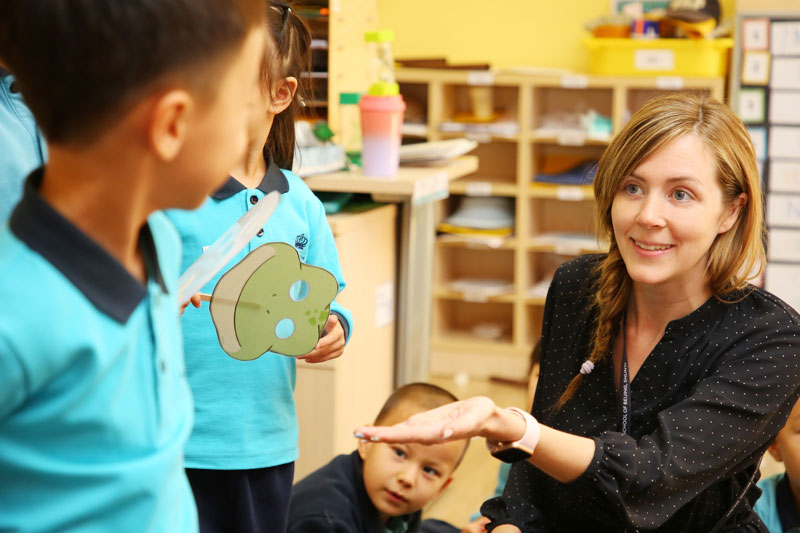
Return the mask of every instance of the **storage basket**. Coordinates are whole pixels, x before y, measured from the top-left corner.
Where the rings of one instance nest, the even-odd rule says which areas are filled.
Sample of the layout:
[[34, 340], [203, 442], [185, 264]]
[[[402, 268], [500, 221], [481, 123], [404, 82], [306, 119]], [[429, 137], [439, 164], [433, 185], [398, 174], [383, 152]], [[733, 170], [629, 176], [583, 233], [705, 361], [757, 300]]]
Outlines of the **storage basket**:
[[716, 39], [663, 39], [587, 38], [584, 42], [590, 52], [590, 72], [594, 74], [607, 75], [633, 75], [703, 77], [721, 77], [727, 74], [729, 51], [733, 44], [733, 39], [726, 38]]

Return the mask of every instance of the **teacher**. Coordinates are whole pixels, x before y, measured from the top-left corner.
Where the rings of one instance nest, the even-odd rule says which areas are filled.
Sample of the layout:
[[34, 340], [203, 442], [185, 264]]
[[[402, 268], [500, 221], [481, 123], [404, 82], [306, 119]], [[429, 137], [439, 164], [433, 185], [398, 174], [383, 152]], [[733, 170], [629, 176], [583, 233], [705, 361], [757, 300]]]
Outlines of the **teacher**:
[[514, 408], [501, 409], [486, 397], [472, 398], [417, 415], [394, 427], [358, 427], [358, 437], [381, 441], [432, 443], [481, 435], [496, 458], [514, 462], [503, 496], [484, 502], [481, 512], [492, 520], [486, 528], [497, 533], [554, 531], [767, 532], [752, 507], [760, 492], [755, 486], [760, 458], [786, 420], [800, 392], [800, 316], [780, 299], [748, 282], [759, 276], [765, 263], [762, 194], [753, 146], [745, 127], [728, 107], [702, 94], [679, 93], [654, 99], [639, 110], [610, 144], [599, 163], [594, 183], [599, 235], [611, 243], [608, 254], [583, 256], [566, 263], [557, 270], [546, 299], [541, 342], [541, 372], [531, 414]]

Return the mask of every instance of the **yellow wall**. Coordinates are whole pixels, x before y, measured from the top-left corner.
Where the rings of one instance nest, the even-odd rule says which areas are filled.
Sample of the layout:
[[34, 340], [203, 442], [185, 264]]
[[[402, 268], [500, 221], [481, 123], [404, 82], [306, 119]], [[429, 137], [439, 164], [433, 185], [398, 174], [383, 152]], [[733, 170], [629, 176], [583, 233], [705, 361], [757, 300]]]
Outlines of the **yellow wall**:
[[[380, 26], [395, 30], [394, 54], [396, 58], [445, 57], [453, 63], [487, 62], [496, 67], [519, 65], [530, 65], [567, 68], [579, 71], [588, 70], [588, 56], [580, 40], [585, 36], [583, 25], [585, 21], [608, 13], [611, 0], [379, 0]], [[722, 0], [723, 13], [732, 13], [734, 0]]]

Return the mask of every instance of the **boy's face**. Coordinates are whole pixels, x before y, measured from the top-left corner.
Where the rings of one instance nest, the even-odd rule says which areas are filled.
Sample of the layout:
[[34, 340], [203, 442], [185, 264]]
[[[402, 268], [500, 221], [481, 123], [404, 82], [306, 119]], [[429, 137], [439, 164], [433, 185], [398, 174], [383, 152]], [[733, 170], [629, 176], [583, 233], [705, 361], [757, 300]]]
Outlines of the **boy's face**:
[[260, 63], [265, 44], [265, 30], [257, 27], [249, 33], [240, 49], [222, 73], [216, 95], [195, 101], [196, 108], [187, 125], [186, 140], [181, 152], [175, 173], [183, 177], [172, 182], [177, 207], [191, 208], [199, 206], [205, 198], [225, 181], [234, 167], [241, 161], [248, 143], [248, 125], [251, 114], [260, 97], [258, 78]]
[[[412, 513], [421, 509], [441, 492], [451, 480], [451, 476], [460, 459], [466, 443], [465, 441], [456, 441], [435, 445], [374, 443], [359, 441], [358, 450], [363, 462], [363, 479], [369, 497], [384, 522], [390, 517]], [[394, 413], [380, 423], [384, 425], [391, 425], [402, 421], [420, 410], [406, 412], [401, 406], [396, 417]]]
[[784, 463], [793, 491], [796, 495], [800, 495], [800, 400], [795, 405], [784, 427], [778, 434], [774, 443], [770, 448], [770, 451], [775, 458]]

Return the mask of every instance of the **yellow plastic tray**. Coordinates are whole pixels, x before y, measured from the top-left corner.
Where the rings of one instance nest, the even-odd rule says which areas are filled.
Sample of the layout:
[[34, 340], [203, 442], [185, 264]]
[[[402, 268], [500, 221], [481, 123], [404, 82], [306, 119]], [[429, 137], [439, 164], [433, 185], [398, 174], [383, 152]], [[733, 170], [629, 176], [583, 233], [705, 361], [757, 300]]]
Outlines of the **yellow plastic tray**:
[[717, 77], [726, 75], [728, 67], [728, 51], [733, 45], [733, 39], [726, 38], [704, 40], [676, 39], [587, 38], [583, 41], [590, 53], [590, 73], [604, 75], [664, 75], [694, 77]]

